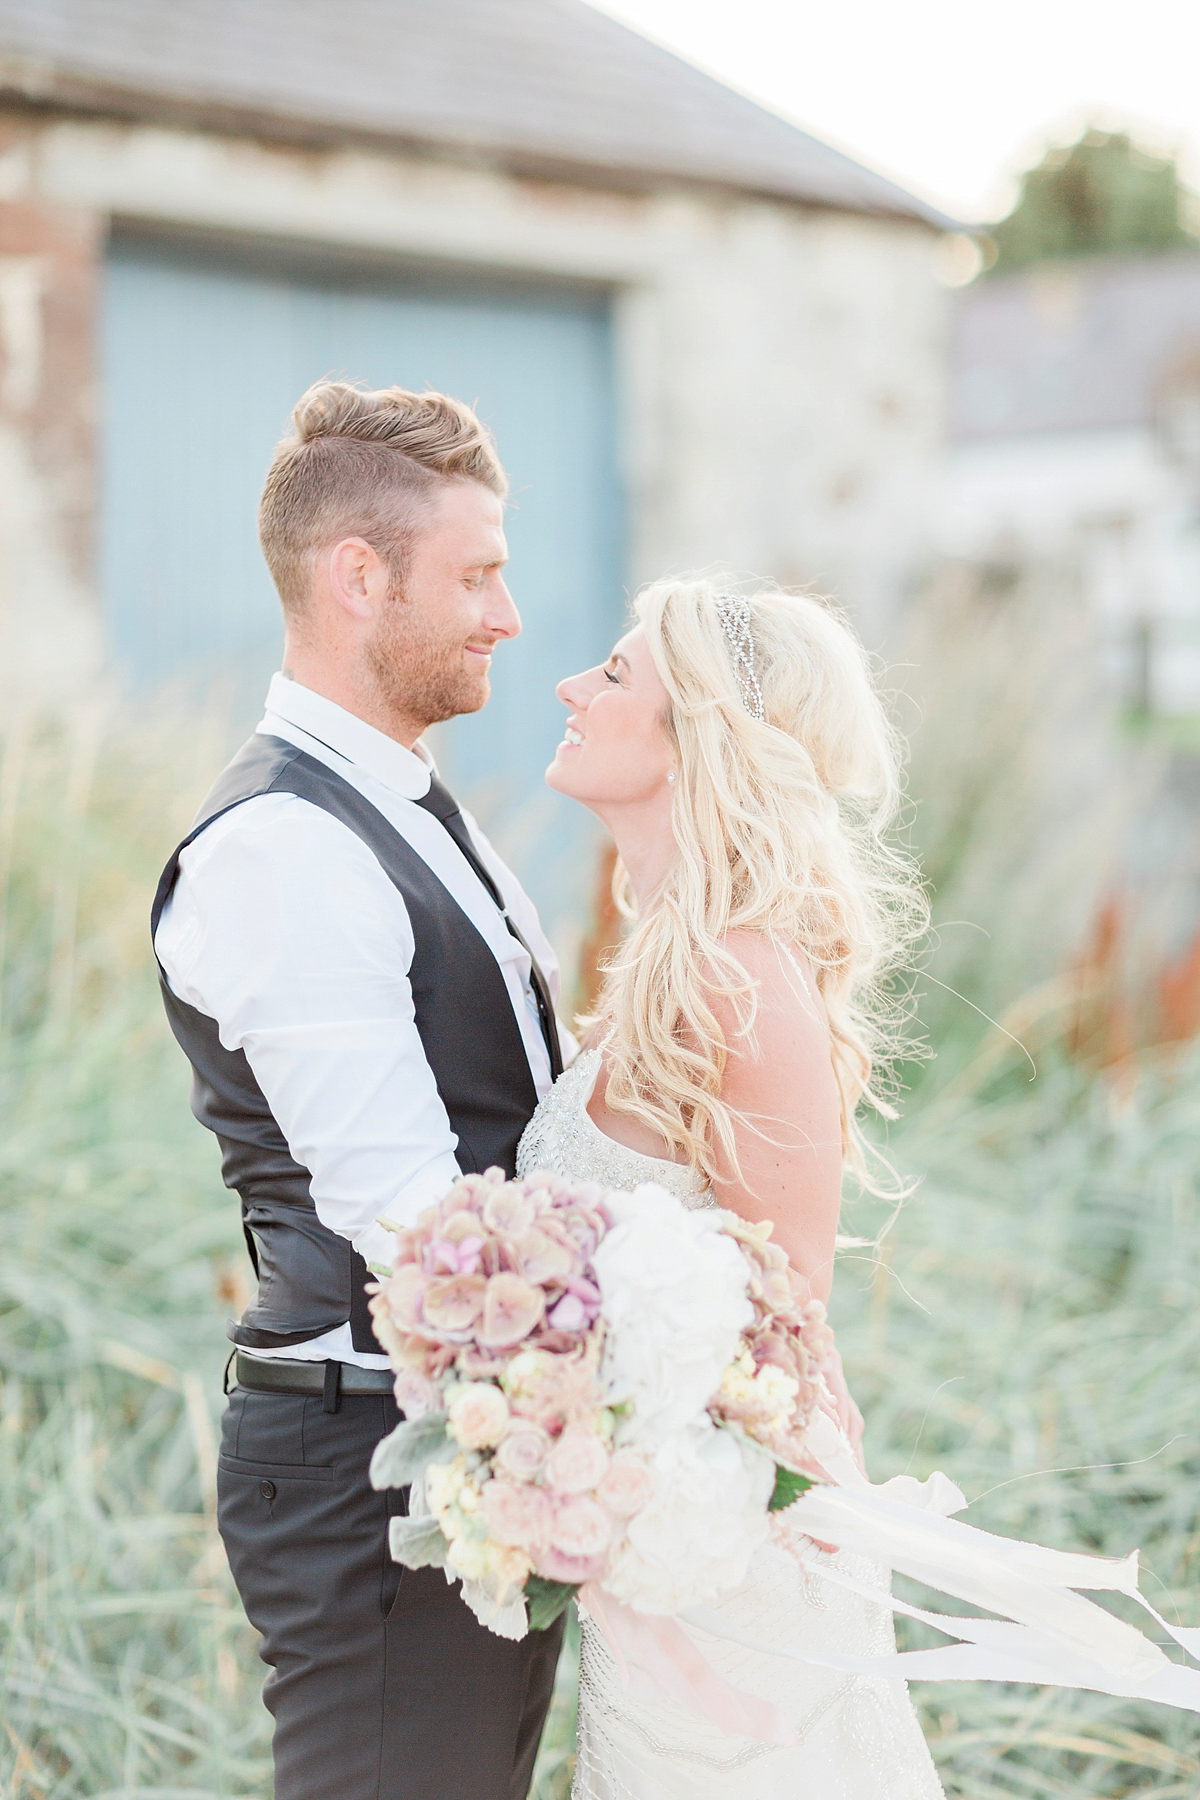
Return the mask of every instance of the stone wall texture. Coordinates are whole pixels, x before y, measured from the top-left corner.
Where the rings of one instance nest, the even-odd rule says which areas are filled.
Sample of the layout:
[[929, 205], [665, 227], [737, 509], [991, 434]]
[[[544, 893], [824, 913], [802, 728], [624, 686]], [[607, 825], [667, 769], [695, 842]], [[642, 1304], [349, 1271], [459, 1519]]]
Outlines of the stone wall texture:
[[613, 290], [630, 587], [669, 570], [718, 564], [835, 593], [877, 642], [929, 557], [933, 472], [942, 434], [945, 295], [933, 276], [934, 233], [917, 222], [808, 208], [715, 189], [672, 186], [639, 195], [513, 176], [482, 164], [382, 151], [304, 149], [198, 131], [31, 111], [0, 114], [0, 689], [54, 693], [95, 681], [104, 661], [94, 550], [97, 498], [95, 325], [106, 231], [113, 219], [438, 264], [603, 283]]

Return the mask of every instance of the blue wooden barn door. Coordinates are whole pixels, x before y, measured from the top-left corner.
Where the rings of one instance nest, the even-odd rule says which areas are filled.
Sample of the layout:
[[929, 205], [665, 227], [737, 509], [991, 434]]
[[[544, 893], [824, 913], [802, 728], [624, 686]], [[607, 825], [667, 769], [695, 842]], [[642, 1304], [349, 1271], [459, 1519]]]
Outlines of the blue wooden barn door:
[[615, 454], [610, 320], [606, 298], [588, 290], [509, 288], [393, 275], [118, 236], [108, 258], [103, 344], [104, 448], [103, 575], [113, 659], [138, 687], [180, 680], [193, 687], [232, 676], [247, 714], [279, 661], [279, 607], [256, 544], [255, 513], [265, 468], [295, 399], [312, 380], [330, 373], [375, 386], [437, 387], [474, 404], [495, 433], [510, 480], [510, 585], [524, 620], [522, 637], [497, 649], [490, 706], [440, 732], [436, 748], [448, 778], [479, 813], [527, 884], [564, 950], [590, 899], [594, 839], [582, 814], [546, 790], [540, 777], [558, 739], [563, 712], [552, 691], [557, 679], [606, 655], [622, 612], [620, 507]]

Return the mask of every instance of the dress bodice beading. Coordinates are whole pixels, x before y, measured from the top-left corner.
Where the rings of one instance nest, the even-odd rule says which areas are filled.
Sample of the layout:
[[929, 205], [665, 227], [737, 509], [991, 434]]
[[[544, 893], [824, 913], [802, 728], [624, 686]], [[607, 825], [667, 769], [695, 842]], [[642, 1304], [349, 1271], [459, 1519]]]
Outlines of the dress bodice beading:
[[715, 1198], [701, 1177], [689, 1168], [668, 1159], [642, 1155], [606, 1136], [591, 1118], [587, 1110], [601, 1067], [602, 1050], [598, 1047], [580, 1053], [539, 1104], [521, 1139], [517, 1155], [517, 1174], [522, 1177], [542, 1168], [576, 1180], [590, 1180], [619, 1191], [631, 1191], [646, 1183], [653, 1183], [677, 1195], [688, 1207], [714, 1206]]

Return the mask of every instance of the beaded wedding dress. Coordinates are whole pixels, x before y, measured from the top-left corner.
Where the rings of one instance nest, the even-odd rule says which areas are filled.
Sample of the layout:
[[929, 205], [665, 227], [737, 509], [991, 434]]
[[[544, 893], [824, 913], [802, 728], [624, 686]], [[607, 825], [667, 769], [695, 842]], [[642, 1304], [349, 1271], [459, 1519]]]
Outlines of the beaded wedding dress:
[[[729, 1735], [678, 1704], [635, 1701], [623, 1687], [605, 1638], [585, 1614], [581, 1614], [579, 1737], [573, 1800], [942, 1800], [943, 1791], [906, 1689], [900, 1684], [806, 1666], [687, 1628], [711, 1665], [733, 1685], [776, 1703], [797, 1732], [797, 1745], [785, 1748]], [[722, 1596], [716, 1609], [728, 1623], [759, 1642], [810, 1652], [873, 1656], [895, 1653], [892, 1613], [820, 1578], [822, 1566], [841, 1570], [861, 1584], [881, 1586], [881, 1569], [860, 1555], [819, 1553], [804, 1539], [805, 1568], [782, 1542], [773, 1540], [755, 1554], [744, 1584]], [[603, 1135], [586, 1110], [600, 1070], [601, 1051], [582, 1052], [541, 1103], [520, 1141], [518, 1175], [542, 1168], [628, 1192], [649, 1181], [676, 1193], [690, 1207], [716, 1203], [693, 1173], [671, 1162], [637, 1154]]]

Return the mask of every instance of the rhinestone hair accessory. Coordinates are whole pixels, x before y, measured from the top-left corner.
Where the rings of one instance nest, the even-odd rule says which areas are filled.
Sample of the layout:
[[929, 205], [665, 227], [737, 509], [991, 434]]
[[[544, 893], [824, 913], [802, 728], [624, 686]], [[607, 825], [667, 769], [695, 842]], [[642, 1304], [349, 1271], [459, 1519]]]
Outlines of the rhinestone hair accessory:
[[749, 604], [744, 598], [734, 595], [719, 595], [716, 602], [717, 611], [728, 646], [741, 697], [747, 711], [758, 721], [764, 720], [764, 705], [762, 691], [756, 670]]

